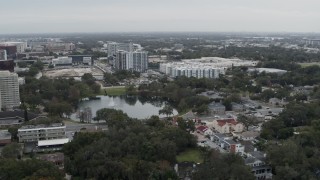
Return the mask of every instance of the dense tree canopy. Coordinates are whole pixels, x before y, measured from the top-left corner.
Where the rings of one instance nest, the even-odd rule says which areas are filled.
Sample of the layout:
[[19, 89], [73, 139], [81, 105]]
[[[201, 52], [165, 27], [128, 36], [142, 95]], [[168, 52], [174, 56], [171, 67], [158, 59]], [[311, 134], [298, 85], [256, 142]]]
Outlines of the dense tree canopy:
[[51, 163], [35, 159], [27, 160], [4, 159], [0, 159], [0, 179], [9, 180], [19, 180], [23, 179], [28, 180], [44, 179], [51, 180], [63, 180], [64, 178], [64, 173]]
[[103, 109], [97, 112], [98, 118], [106, 120], [109, 127], [108, 131], [104, 133], [91, 134], [81, 133], [77, 134], [72, 142], [65, 145], [64, 150], [66, 156], [66, 171], [76, 177], [102, 179], [166, 179], [170, 178], [175, 179], [176, 177], [171, 165], [176, 162], [176, 157], [177, 153], [196, 145], [194, 137], [186, 131], [179, 128], [168, 125], [164, 125], [159, 119], [154, 117], [144, 122], [130, 119], [120, 111], [108, 109]]
[[249, 180], [254, 180], [255, 178], [251, 172], [250, 167], [244, 165], [243, 158], [238, 155], [232, 154], [220, 154], [219, 152], [215, 151], [210, 151], [205, 159], [205, 162], [199, 166], [197, 170], [193, 175], [193, 179], [196, 180], [201, 180], [222, 179], [228, 179]]

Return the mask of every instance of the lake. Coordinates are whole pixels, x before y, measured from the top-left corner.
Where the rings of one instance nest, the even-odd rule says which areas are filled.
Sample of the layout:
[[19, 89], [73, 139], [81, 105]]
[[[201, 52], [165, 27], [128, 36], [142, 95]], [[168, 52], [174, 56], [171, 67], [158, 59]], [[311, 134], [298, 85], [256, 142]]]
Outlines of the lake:
[[[127, 113], [129, 117], [140, 119], [145, 119], [155, 115], [162, 117], [167, 117], [164, 115], [159, 115], [159, 110], [163, 108], [165, 106], [165, 102], [162, 102], [158, 100], [151, 101], [147, 101], [142, 98], [138, 96], [129, 96], [131, 97], [123, 96], [114, 96], [116, 97], [109, 96], [97, 96], [101, 98], [100, 99], [92, 100], [86, 100], [79, 103], [78, 107], [78, 111], [82, 111], [86, 108], [90, 108], [92, 112], [92, 118], [96, 116], [96, 113], [99, 109], [106, 108], [121, 110], [125, 113]], [[79, 118], [77, 117], [77, 113], [75, 113], [71, 115], [71, 119], [74, 120], [79, 121]], [[179, 113], [175, 109], [173, 112], [175, 116]]]

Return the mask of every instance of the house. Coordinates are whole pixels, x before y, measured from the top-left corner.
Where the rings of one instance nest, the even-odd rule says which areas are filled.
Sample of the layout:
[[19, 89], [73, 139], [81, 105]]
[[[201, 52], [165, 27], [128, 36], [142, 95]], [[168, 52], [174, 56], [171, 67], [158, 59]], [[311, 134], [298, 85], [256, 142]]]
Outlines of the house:
[[257, 118], [259, 119], [257, 120], [269, 120], [276, 116], [278, 116], [283, 110], [283, 108], [271, 108], [267, 109], [257, 109], [255, 113], [253, 115]]
[[221, 146], [221, 145], [225, 140], [229, 140], [233, 138], [229, 136], [224, 135], [226, 134], [214, 133], [216, 134], [211, 135], [210, 139], [214, 142], [220, 146]]
[[297, 87], [294, 87], [293, 90], [290, 95], [292, 96], [301, 94], [303, 95], [307, 95], [307, 96], [311, 94], [313, 90], [314, 86], [301, 86]]
[[216, 114], [221, 115], [225, 114], [226, 108], [223, 104], [219, 103], [217, 103], [213, 102], [208, 105], [208, 110], [211, 115], [215, 115]]
[[202, 126], [204, 125], [200, 126], [199, 126], [196, 128], [197, 132], [203, 135], [212, 135], [213, 133], [213, 131], [206, 126]]
[[203, 92], [197, 95], [208, 97], [210, 100], [220, 101], [221, 102], [224, 98], [222, 94], [223, 93], [212, 91], [206, 91], [208, 92]]
[[3, 146], [11, 143], [11, 133], [8, 132], [8, 130], [0, 130], [0, 146]]
[[190, 120], [195, 120], [196, 118], [195, 114], [191, 111], [189, 111], [189, 112], [181, 116], [183, 120], [187, 120], [185, 121]]
[[242, 144], [238, 142], [236, 142], [232, 140], [225, 140], [221, 143], [221, 147], [226, 150], [232, 153], [236, 153], [242, 155], [244, 154], [244, 146], [242, 146]]
[[175, 164], [174, 169], [179, 178], [180, 179], [187, 180], [191, 180], [192, 178], [192, 174], [196, 171], [197, 167], [197, 165], [195, 163], [191, 162], [183, 162]]
[[260, 135], [260, 133], [256, 131], [244, 131], [246, 132], [238, 133], [232, 133], [234, 137], [236, 137], [240, 140], [247, 141], [251, 141], [253, 140]]
[[257, 179], [272, 179], [272, 168], [268, 165], [265, 163], [266, 159], [266, 154], [260, 151], [256, 151], [256, 150], [247, 154], [248, 156], [249, 157], [245, 158], [245, 164], [251, 167], [252, 171], [252, 172], [256, 178]]
[[244, 128], [243, 124], [239, 122], [238, 123], [235, 119], [231, 118], [232, 119], [215, 120], [214, 120], [212, 124], [214, 129], [218, 132], [223, 134], [227, 133], [238, 132], [242, 132]]
[[274, 106], [281, 106], [282, 107], [288, 104], [288, 102], [287, 102], [282, 99], [281, 100], [277, 98], [270, 98], [269, 100], [269, 104], [273, 105]]
[[[23, 111], [3, 111], [5, 112], [0, 112], [0, 127], [7, 127], [22, 124], [25, 120], [25, 112]], [[29, 121], [33, 120], [39, 117], [37, 114], [32, 113], [28, 112], [27, 115]]]
[[231, 104], [232, 106], [232, 111], [237, 112], [243, 112], [245, 109], [244, 105], [232, 102]]

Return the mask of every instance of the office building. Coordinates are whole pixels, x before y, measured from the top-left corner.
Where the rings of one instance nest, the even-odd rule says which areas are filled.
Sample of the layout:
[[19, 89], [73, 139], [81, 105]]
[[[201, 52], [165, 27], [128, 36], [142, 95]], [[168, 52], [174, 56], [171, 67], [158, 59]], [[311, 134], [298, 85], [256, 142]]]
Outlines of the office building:
[[7, 51], [5, 50], [0, 50], [0, 60], [7, 60]]
[[125, 51], [129, 52], [140, 51], [142, 50], [142, 46], [140, 44], [126, 43], [122, 43], [110, 42], [108, 43], [107, 44], [107, 52], [109, 57], [112, 56], [112, 57], [116, 56], [117, 52], [120, 51]]
[[148, 68], [148, 53], [144, 51], [129, 52], [125, 51], [118, 51], [114, 62], [114, 68], [117, 70], [128, 70], [140, 72], [145, 72]]
[[51, 60], [51, 63], [55, 66], [63, 66], [80, 65], [85, 65], [92, 66], [93, 64], [92, 56], [90, 55], [71, 55], [67, 57], [59, 57]]
[[69, 138], [67, 138], [66, 133], [66, 126], [65, 126], [61, 123], [56, 123], [54, 124], [46, 125], [42, 124], [38, 125], [31, 125], [23, 126], [19, 129], [18, 130], [18, 135], [19, 141], [20, 143], [24, 143], [24, 153], [38, 152], [53, 151], [58, 151], [62, 149], [63, 145], [69, 142]]
[[55, 59], [52, 59], [52, 64], [55, 66], [71, 66], [72, 64], [72, 58], [70, 57], [59, 57]]
[[49, 42], [51, 43], [47, 43], [44, 45], [45, 49], [47, 49], [49, 51], [54, 52], [58, 52], [73, 51], [75, 49], [75, 45], [72, 43], [61, 43], [53, 42], [55, 43]]
[[1, 109], [9, 110], [20, 105], [20, 101], [19, 88], [18, 76], [16, 73], [12, 73], [8, 71], [0, 71], [0, 109]]
[[148, 53], [145, 51], [138, 51], [134, 52], [129, 52], [129, 69], [134, 71], [141, 72], [146, 72], [146, 71], [148, 68]]
[[8, 60], [9, 58], [11, 59], [15, 59], [17, 54], [17, 46], [8, 44], [0, 44], [0, 50], [5, 50], [7, 55]]
[[91, 55], [69, 55], [68, 57], [72, 59], [72, 64], [75, 65], [82, 65], [80, 64], [87, 65], [91, 65], [89, 66], [93, 65], [93, 60]]
[[133, 45], [133, 43], [121, 43], [111, 42], [107, 44], [107, 52], [109, 57], [112, 56], [116, 56], [117, 52], [119, 51], [123, 51], [132, 52], [134, 50]]
[[0, 71], [7, 71], [14, 72], [14, 67], [15, 65], [14, 60], [0, 60]]
[[1, 42], [0, 45], [9, 46], [15, 46], [17, 51], [17, 53], [21, 53], [25, 52], [25, 50], [27, 47], [27, 43], [25, 42]]
[[60, 123], [54, 123], [56, 124], [46, 125], [42, 124], [38, 125], [32, 125], [22, 126], [22, 127], [18, 129], [18, 135], [19, 141], [20, 143], [31, 142], [37, 142], [41, 141], [50, 140], [67, 139], [66, 134], [66, 126]]

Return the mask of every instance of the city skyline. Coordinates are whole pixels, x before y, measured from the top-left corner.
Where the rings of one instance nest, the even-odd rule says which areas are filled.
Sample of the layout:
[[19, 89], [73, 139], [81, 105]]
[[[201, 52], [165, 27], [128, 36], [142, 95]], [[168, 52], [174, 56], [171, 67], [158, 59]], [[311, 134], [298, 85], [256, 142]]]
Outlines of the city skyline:
[[123, 0], [119, 1], [113, 0], [104, 1], [100, 0], [91, 1], [83, 0], [67, 0], [46, 1], [34, 0], [24, 1], [12, 0], [3, 2], [0, 8], [0, 16], [4, 17], [0, 23], [0, 34], [39, 33], [106, 32], [221, 32], [225, 31], [232, 32], [320, 32], [320, 25], [317, 23], [320, 19], [320, 13], [318, 9], [320, 2], [315, 0], [307, 0], [303, 1], [295, 0], [271, 0], [267, 1], [245, 0], [240, 1], [236, 0], [217, 1], [203, 0], [165, 0], [161, 1], [149, 0]]

